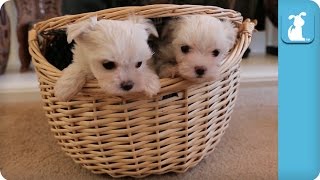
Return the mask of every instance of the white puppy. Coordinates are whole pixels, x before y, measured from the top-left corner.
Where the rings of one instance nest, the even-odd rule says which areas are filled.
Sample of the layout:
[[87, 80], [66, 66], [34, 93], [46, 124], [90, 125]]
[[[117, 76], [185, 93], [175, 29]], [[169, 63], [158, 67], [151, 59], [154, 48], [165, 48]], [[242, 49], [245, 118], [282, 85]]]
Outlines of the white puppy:
[[69, 44], [73, 39], [75, 42], [75, 46], [73, 50], [73, 63], [63, 70], [63, 75], [58, 80], [54, 88], [55, 96], [61, 101], [65, 101], [69, 100], [81, 90], [87, 79], [97, 78], [100, 87], [107, 93], [113, 95], [122, 96], [131, 93], [141, 92], [149, 96], [156, 95], [160, 88], [160, 84], [159, 79], [155, 72], [148, 68], [147, 61], [152, 57], [153, 53], [149, 47], [147, 42], [149, 34], [153, 34], [157, 38], [158, 34], [154, 26], [147, 20], [141, 17], [132, 17], [125, 21], [113, 20], [103, 20], [97, 21], [97, 17], [93, 17], [88, 20], [67, 26], [67, 37]]
[[157, 48], [154, 61], [158, 73], [161, 78], [173, 77], [179, 75], [186, 79], [193, 81], [200, 82], [216, 80], [219, 75], [219, 67], [221, 62], [225, 56], [233, 46], [235, 43], [237, 32], [232, 23], [228, 21], [221, 21], [218, 19], [208, 15], [187, 15], [178, 17], [169, 21], [162, 31], [162, 36]]

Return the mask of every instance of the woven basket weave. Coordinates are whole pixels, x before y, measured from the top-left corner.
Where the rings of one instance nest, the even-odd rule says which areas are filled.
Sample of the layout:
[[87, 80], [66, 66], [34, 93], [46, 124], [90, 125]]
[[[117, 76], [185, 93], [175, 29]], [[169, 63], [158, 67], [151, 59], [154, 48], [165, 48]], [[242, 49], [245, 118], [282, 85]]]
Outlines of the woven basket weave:
[[[103, 10], [98, 12], [58, 17], [36, 24], [29, 34], [29, 48], [38, 78], [45, 112], [53, 133], [63, 151], [76, 162], [95, 173], [106, 173], [114, 177], [130, 176], [135, 177], [141, 177], [152, 174], [160, 174], [171, 171], [176, 172], [184, 172], [189, 168], [195, 166], [204, 156], [213, 151], [223, 135], [228, 125], [235, 102], [239, 83], [239, 66], [241, 59], [251, 40], [251, 36], [254, 25], [249, 21], [243, 22], [240, 14], [232, 10], [228, 10], [210, 6], [186, 5], [166, 5], [162, 4], [137, 7], [123, 7]], [[153, 99], [141, 96], [135, 96], [124, 98], [107, 96], [101, 91], [96, 80], [89, 81], [78, 95], [68, 102], [59, 102], [54, 95], [53, 88], [57, 80], [61, 75], [61, 71], [49, 64], [41, 53], [37, 35], [46, 30], [64, 28], [68, 24], [86, 19], [97, 14], [98, 19], [104, 18], [109, 19], [123, 19], [133, 13], [142, 15], [148, 18], [166, 17], [189, 14], [208, 14], [221, 19], [229, 19], [239, 27], [239, 37], [233, 50], [224, 60], [221, 67], [221, 79], [213, 83], [193, 84], [180, 78], [170, 79], [161, 79], [161, 91]]]

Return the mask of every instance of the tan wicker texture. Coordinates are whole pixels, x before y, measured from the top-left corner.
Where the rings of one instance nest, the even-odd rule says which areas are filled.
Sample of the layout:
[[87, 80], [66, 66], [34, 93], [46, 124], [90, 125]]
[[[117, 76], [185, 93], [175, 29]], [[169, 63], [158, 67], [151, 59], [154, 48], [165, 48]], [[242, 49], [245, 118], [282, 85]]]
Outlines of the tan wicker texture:
[[[104, 10], [98, 12], [58, 17], [36, 24], [29, 34], [29, 48], [38, 78], [45, 111], [52, 131], [62, 149], [76, 162], [95, 173], [106, 173], [114, 177], [130, 176], [141, 177], [151, 174], [159, 174], [171, 171], [176, 172], [183, 172], [197, 164], [204, 156], [213, 151], [228, 126], [236, 98], [239, 82], [239, 65], [243, 54], [251, 40], [251, 35], [255, 25], [249, 21], [242, 23], [242, 18], [240, 14], [232, 10], [228, 10], [210, 6], [186, 5], [151, 5], [139, 7], [124, 7]], [[55, 97], [53, 91], [54, 84], [61, 74], [59, 70], [48, 63], [40, 51], [37, 34], [45, 30], [61, 28], [68, 24], [86, 19], [91, 16], [98, 15], [98, 18], [122, 19], [133, 13], [143, 15], [149, 18], [174, 16], [186, 14], [209, 14], [218, 18], [232, 20], [239, 28], [239, 37], [234, 49], [223, 62], [221, 69], [222, 76], [220, 80], [214, 83], [192, 84], [180, 78], [172, 79], [161, 79], [162, 90], [155, 98], [149, 98], [138, 96], [123, 98], [107, 96], [101, 92], [96, 80], [88, 81], [82, 91], [69, 102], [59, 102]], [[175, 93], [173, 97], [166, 98], [162, 97]]]

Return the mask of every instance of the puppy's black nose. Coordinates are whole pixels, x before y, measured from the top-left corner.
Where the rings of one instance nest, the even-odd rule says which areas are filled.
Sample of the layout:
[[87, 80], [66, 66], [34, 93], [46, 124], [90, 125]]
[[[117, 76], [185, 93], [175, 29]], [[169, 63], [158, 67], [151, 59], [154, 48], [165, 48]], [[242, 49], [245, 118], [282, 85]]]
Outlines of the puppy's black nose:
[[203, 76], [205, 74], [206, 70], [206, 68], [201, 66], [196, 66], [195, 69], [196, 74], [199, 76]]
[[122, 85], [120, 85], [123, 90], [128, 91], [132, 89], [134, 84], [132, 81], [125, 81], [120, 84]]

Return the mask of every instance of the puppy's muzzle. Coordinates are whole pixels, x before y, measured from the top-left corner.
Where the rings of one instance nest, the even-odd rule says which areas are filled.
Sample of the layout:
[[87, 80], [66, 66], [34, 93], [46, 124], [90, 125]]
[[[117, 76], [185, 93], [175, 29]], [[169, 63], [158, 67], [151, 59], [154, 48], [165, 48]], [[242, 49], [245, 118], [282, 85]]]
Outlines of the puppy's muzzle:
[[206, 72], [206, 68], [202, 66], [197, 66], [193, 69], [195, 69], [195, 73], [196, 73], [198, 77], [202, 77], [205, 73]]
[[132, 89], [134, 85], [134, 83], [133, 82], [129, 80], [130, 81], [125, 81], [120, 84], [121, 88], [122, 89], [126, 91], [128, 91]]

